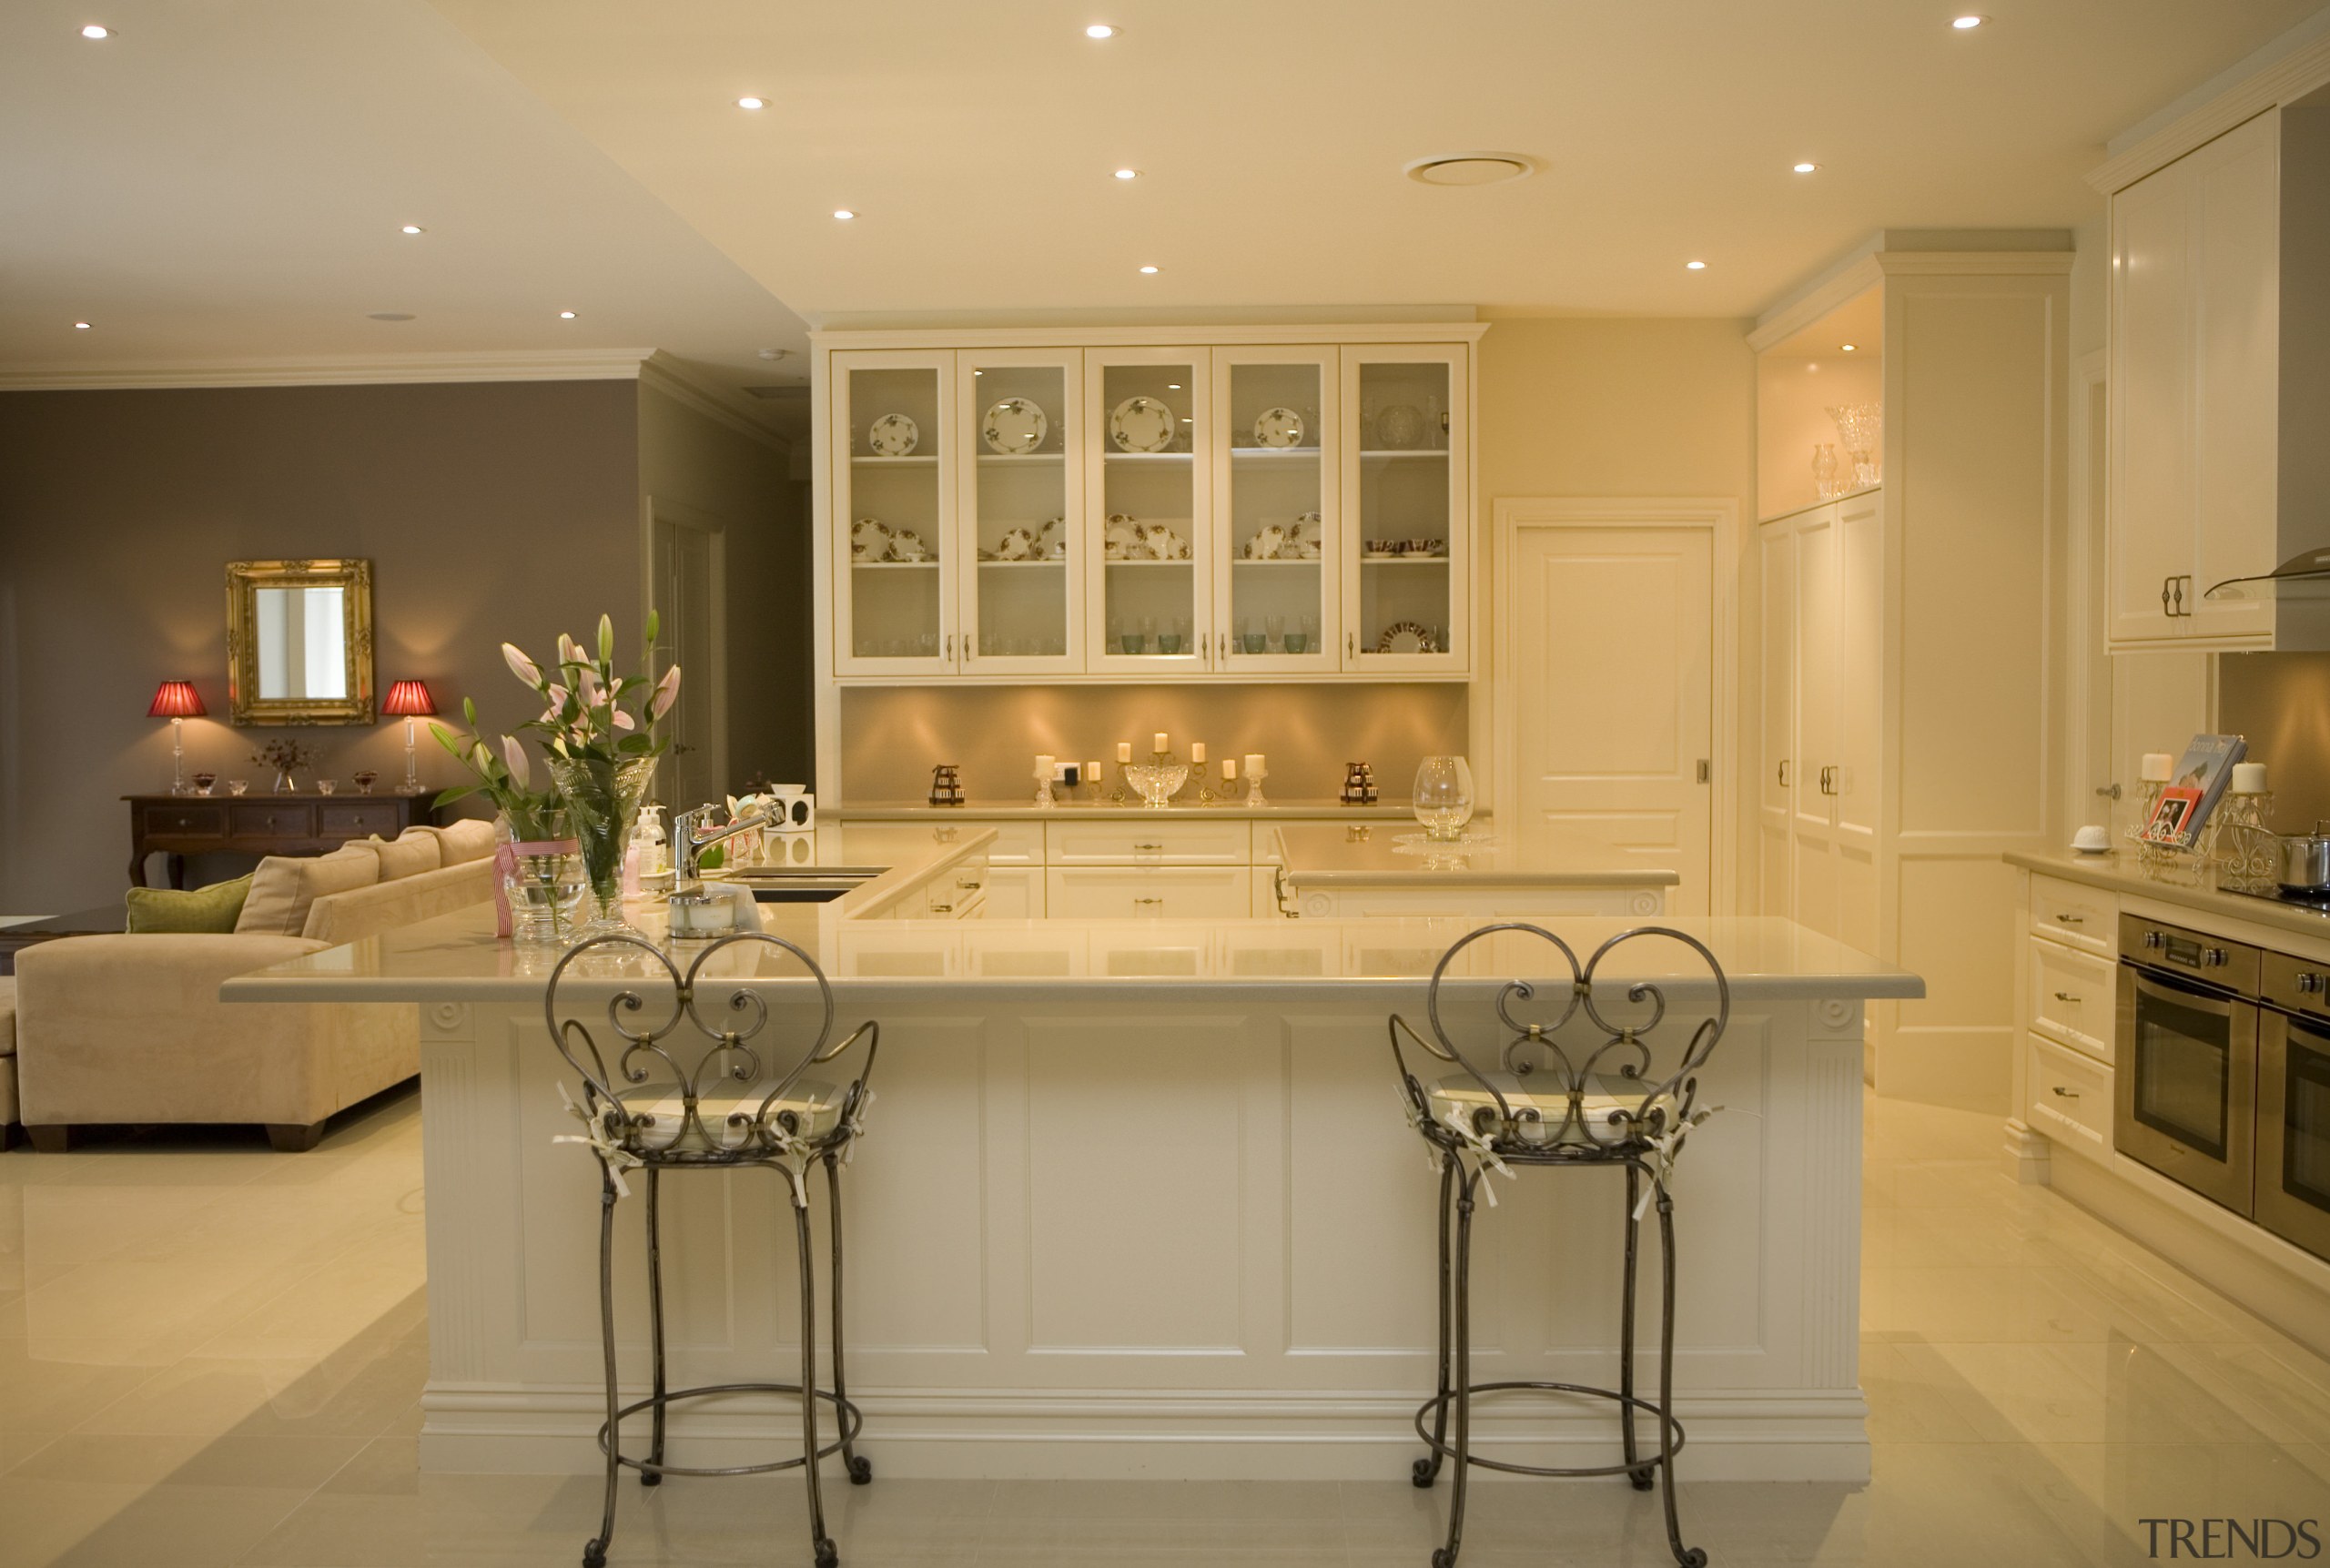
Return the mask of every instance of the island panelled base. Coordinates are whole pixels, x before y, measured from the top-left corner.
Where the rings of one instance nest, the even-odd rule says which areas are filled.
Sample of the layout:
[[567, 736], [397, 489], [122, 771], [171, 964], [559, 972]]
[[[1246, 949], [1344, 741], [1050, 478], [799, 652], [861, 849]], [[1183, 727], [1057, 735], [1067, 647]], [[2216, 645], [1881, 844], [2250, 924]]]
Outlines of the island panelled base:
[[[861, 1448], [887, 1476], [1400, 1479], [1421, 1449], [1409, 1423], [1433, 1384], [1436, 1180], [1403, 1121], [1378, 1001], [1240, 999], [1219, 991], [1048, 1002], [859, 982], [843, 991], [844, 1023], [876, 1016], [884, 1026], [866, 1138], [845, 1179], [850, 1393], [866, 1413]], [[1862, 1003], [1797, 994], [1740, 996], [1700, 1099], [1724, 1108], [1694, 1135], [1678, 1179], [1678, 1412], [1688, 1431], [1685, 1479], [1862, 1481], [1870, 1464], [1857, 1367]], [[586, 1472], [598, 1466], [597, 1173], [561, 1103], [539, 1003], [446, 1000], [421, 1005], [431, 1347], [420, 1463], [427, 1472]], [[1475, 1376], [1614, 1385], [1623, 1178], [1502, 1180], [1475, 1233]], [[667, 1297], [676, 1383], [752, 1380], [797, 1363], [791, 1221], [780, 1177], [745, 1170], [666, 1184]], [[1616, 1452], [1610, 1407], [1504, 1397], [1476, 1410], [1476, 1450], [1525, 1462], [1577, 1464]], [[736, 1464], [799, 1446], [794, 1407], [744, 1399], [688, 1411], [674, 1428], [678, 1462]], [[617, 1313], [625, 1381], [645, 1386], [641, 1199], [620, 1205]], [[1646, 1324], [1656, 1309], [1656, 1247], [1642, 1256]]]

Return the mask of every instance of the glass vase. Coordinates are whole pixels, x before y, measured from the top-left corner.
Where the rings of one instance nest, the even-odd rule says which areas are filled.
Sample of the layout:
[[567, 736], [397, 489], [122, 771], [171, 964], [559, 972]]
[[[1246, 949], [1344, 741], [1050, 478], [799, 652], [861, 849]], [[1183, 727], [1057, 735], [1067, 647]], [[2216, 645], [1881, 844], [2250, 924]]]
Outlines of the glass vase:
[[503, 883], [512, 917], [512, 936], [519, 943], [565, 945], [572, 941], [582, 920], [587, 883], [577, 838], [568, 835], [564, 813], [555, 813], [534, 828], [542, 836], [515, 839], [510, 845]]
[[1462, 838], [1474, 812], [1473, 781], [1467, 760], [1462, 756], [1427, 756], [1419, 766], [1413, 788], [1413, 812], [1430, 841], [1453, 842]]
[[582, 924], [574, 934], [577, 939], [612, 934], [641, 935], [623, 916], [623, 859], [658, 760], [651, 756], [611, 762], [597, 759], [552, 757], [548, 764], [565, 805], [570, 829], [577, 845], [587, 885], [587, 902]]

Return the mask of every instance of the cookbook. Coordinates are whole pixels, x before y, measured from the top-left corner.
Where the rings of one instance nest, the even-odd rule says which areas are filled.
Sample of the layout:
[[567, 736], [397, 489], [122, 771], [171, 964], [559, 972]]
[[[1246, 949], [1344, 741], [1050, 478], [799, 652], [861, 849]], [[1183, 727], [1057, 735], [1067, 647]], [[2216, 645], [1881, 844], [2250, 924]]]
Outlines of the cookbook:
[[2229, 783], [2233, 767], [2245, 756], [2245, 741], [2238, 735], [2196, 734], [2176, 764], [2140, 835], [2147, 843], [2184, 850], [2194, 848], [2208, 818]]

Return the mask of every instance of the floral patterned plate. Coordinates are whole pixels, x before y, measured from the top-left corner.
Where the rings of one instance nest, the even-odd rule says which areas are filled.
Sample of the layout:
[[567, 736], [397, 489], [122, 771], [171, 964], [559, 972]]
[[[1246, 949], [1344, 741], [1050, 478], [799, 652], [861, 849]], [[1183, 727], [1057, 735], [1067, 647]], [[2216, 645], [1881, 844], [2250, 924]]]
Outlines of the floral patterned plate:
[[1015, 455], [1031, 453], [1040, 448], [1048, 431], [1048, 420], [1040, 407], [1027, 399], [1013, 397], [998, 401], [986, 411], [982, 434], [988, 446], [998, 454]]
[[901, 457], [912, 454], [918, 442], [918, 428], [914, 420], [902, 413], [890, 413], [876, 419], [868, 429], [868, 446], [876, 456]]
[[1136, 396], [1120, 402], [1111, 412], [1108, 425], [1111, 439], [1122, 451], [1150, 453], [1161, 452], [1171, 447], [1178, 432], [1177, 421], [1169, 405], [1147, 396]]

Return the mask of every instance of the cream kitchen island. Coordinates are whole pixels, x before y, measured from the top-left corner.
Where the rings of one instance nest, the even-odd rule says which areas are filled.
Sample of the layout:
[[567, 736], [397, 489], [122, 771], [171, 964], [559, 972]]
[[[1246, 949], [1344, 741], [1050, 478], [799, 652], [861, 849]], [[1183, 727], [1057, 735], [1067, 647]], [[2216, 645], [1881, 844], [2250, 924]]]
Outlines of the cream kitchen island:
[[[1399, 1478], [1420, 1450], [1409, 1421], [1433, 1381], [1436, 1180], [1396, 1098], [1385, 1015], [1419, 1015], [1431, 967], [1465, 919], [1039, 921], [866, 918], [861, 908], [898, 909], [897, 878], [947, 876], [979, 852], [967, 836], [832, 905], [761, 905], [765, 926], [815, 952], [835, 979], [844, 1027], [871, 1017], [883, 1025], [866, 1137], [845, 1179], [850, 1392], [866, 1412], [860, 1447], [887, 1476]], [[1688, 1431], [1686, 1478], [1859, 1480], [1870, 1464], [1857, 1367], [1862, 1003], [1922, 995], [1921, 982], [1783, 920], [1677, 920], [1719, 955], [1733, 983], [1734, 1019], [1706, 1075], [1701, 1102], [1726, 1108], [1695, 1134], [1677, 1184], [1680, 1257], [1677, 1411]], [[515, 951], [474, 911], [434, 920], [228, 982], [230, 1001], [410, 1003], [420, 1010], [431, 1353], [420, 1461], [430, 1472], [590, 1472], [598, 1464], [597, 1168], [562, 1107], [542, 1002], [552, 955]], [[1622, 1179], [1614, 1172], [1497, 1183], [1500, 1204], [1482, 1220], [1474, 1284], [1477, 1376], [1613, 1384]], [[686, 1384], [781, 1375], [794, 1340], [793, 1246], [782, 1179], [750, 1170], [667, 1183], [665, 1249], [674, 1380]], [[1481, 1452], [1570, 1464], [1612, 1451], [1607, 1406], [1486, 1401], [1474, 1419]], [[680, 1462], [733, 1463], [766, 1455], [799, 1428], [791, 1406], [740, 1400], [674, 1417]], [[619, 1209], [618, 1314], [626, 1381], [644, 1381], [641, 1219], [636, 1200]], [[1677, 944], [1642, 944], [1608, 983], [1688, 971]], [[1580, 950], [1638, 920], [1575, 916], [1548, 921]], [[1492, 954], [1464, 982], [1481, 998], [1505, 978]], [[1675, 992], [1676, 1017], [1706, 1001], [1704, 986]]]

